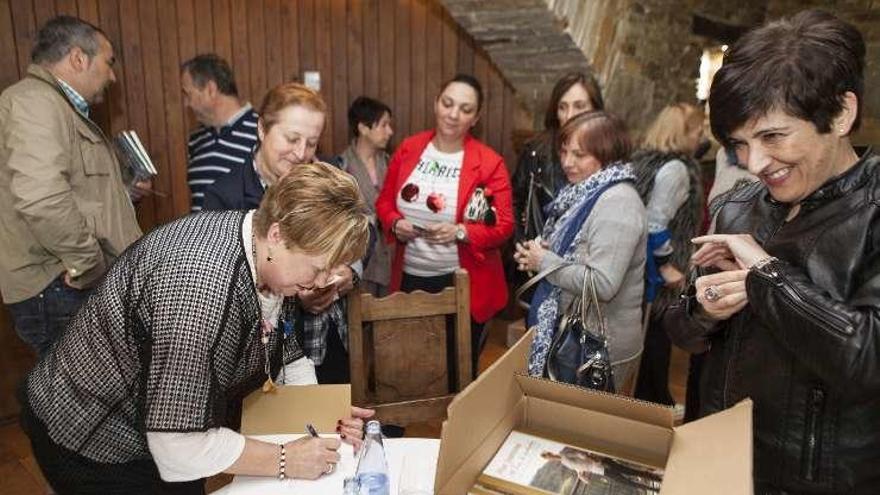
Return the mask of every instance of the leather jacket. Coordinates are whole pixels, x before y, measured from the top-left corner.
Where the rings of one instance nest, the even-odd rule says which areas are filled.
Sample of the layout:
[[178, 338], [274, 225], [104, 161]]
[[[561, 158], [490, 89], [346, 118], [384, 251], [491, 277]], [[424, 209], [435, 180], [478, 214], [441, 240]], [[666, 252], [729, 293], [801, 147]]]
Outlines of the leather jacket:
[[718, 212], [716, 227], [718, 233], [749, 233], [776, 260], [751, 270], [745, 281], [749, 304], [730, 319], [716, 323], [705, 318], [693, 297], [689, 303], [673, 306], [664, 315], [672, 339], [677, 343], [703, 341], [709, 349], [701, 379], [701, 415], [712, 414], [750, 396], [754, 403], [754, 473], [757, 493], [878, 493], [880, 489], [880, 157], [869, 151], [847, 172], [828, 181], [801, 203], [800, 213], [787, 223], [788, 206], [772, 200], [762, 182], [731, 191]]
[[[560, 189], [567, 185], [567, 180], [558, 161], [558, 157], [550, 148], [549, 143], [554, 143], [555, 139], [544, 138], [541, 136], [528, 143], [519, 158], [512, 180], [515, 221], [515, 239], [519, 241], [533, 238], [541, 233], [544, 223], [534, 221], [536, 215], [528, 215], [527, 208], [530, 196], [537, 201], [538, 211], [543, 212], [545, 207], [553, 200]], [[540, 220], [544, 215], [539, 214]]]

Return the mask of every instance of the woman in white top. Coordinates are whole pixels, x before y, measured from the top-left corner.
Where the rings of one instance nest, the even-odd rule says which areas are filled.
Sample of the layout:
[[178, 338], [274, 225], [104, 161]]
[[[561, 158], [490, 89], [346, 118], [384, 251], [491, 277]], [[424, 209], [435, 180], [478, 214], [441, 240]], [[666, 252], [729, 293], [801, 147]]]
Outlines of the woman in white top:
[[436, 128], [405, 139], [391, 158], [383, 188], [375, 206], [387, 241], [396, 245], [391, 271], [390, 291], [419, 289], [436, 292], [453, 283], [453, 272], [461, 267], [468, 271], [471, 285], [472, 345], [474, 365], [482, 344], [482, 325], [507, 303], [507, 294], [500, 249], [513, 232], [512, 198], [508, 172], [503, 160], [495, 151], [471, 136], [471, 129], [478, 123], [483, 103], [483, 94], [479, 82], [470, 75], [459, 75], [443, 85], [435, 103]]

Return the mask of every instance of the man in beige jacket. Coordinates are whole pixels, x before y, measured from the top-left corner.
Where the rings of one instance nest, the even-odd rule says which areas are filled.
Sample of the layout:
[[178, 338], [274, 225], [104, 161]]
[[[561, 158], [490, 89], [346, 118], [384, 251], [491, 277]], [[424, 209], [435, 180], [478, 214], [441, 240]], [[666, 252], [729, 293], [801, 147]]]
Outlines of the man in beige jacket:
[[101, 102], [106, 88], [115, 81], [113, 48], [106, 36], [95, 26], [73, 17], [59, 16], [49, 21], [41, 28], [26, 77], [0, 94], [0, 254], [0, 293], [11, 311], [19, 336], [40, 354], [45, 352], [87, 296], [89, 290], [103, 275], [114, 259], [141, 235], [111, 142], [98, 126], [89, 118], [89, 105]]

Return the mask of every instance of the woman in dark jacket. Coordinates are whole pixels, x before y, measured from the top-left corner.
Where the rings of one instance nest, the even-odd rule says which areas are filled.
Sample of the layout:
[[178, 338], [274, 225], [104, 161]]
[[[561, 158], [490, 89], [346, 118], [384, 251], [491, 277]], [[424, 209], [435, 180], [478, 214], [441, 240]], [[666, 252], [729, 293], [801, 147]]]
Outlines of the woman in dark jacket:
[[565, 75], [557, 81], [552, 91], [544, 116], [545, 130], [528, 142], [523, 152], [520, 156], [512, 179], [514, 208], [516, 223], [516, 241], [532, 240], [541, 233], [544, 223], [544, 209], [568, 183], [562, 169], [558, 152], [557, 136], [560, 128], [575, 115], [588, 111], [605, 109], [600, 88], [595, 78], [590, 74], [573, 72]]
[[[327, 111], [325, 103], [318, 93], [298, 83], [286, 83], [269, 90], [259, 110], [258, 132], [259, 142], [251, 160], [222, 177], [206, 190], [203, 210], [253, 209], [259, 204], [266, 189], [299, 164], [313, 162], [324, 126]], [[304, 352], [314, 362], [319, 383], [346, 383], [350, 380], [347, 353], [347, 320], [344, 296], [352, 289], [362, 273], [363, 263], [359, 260], [348, 266], [338, 268], [334, 275], [335, 282], [322, 289], [302, 291], [298, 297], [295, 324]]]
[[714, 234], [693, 240], [700, 247], [692, 259], [704, 272], [690, 289], [688, 303], [671, 308], [664, 317], [675, 341], [696, 351], [708, 349], [702, 377], [702, 414], [711, 414], [748, 397], [754, 401], [754, 476], [756, 493], [874, 494], [880, 485], [880, 365], [877, 348], [880, 337], [880, 157], [871, 152], [859, 157], [852, 147], [850, 135], [858, 129], [863, 98], [864, 39], [854, 27], [823, 11], [809, 11], [769, 24], [745, 35], [726, 53], [724, 65], [715, 76], [709, 99], [712, 131], [725, 146], [735, 148], [739, 160], [761, 181], [738, 188], [719, 199]]

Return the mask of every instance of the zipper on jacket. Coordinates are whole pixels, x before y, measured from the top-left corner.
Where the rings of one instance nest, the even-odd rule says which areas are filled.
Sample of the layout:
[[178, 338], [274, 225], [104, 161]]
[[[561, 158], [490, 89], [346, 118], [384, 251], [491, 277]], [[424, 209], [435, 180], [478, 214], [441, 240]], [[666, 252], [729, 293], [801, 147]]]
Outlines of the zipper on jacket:
[[827, 330], [837, 334], [842, 334], [850, 337], [854, 331], [853, 326], [849, 319], [833, 312], [823, 307], [815, 307], [806, 303], [805, 299], [799, 289], [791, 283], [781, 283], [777, 284], [782, 288], [788, 299], [796, 309], [810, 317], [811, 317]]
[[808, 399], [805, 422], [806, 426], [806, 434], [804, 440], [801, 471], [802, 477], [808, 481], [816, 481], [818, 472], [820, 456], [819, 455], [821, 439], [822, 416], [825, 400], [825, 392], [821, 389], [813, 388]]

